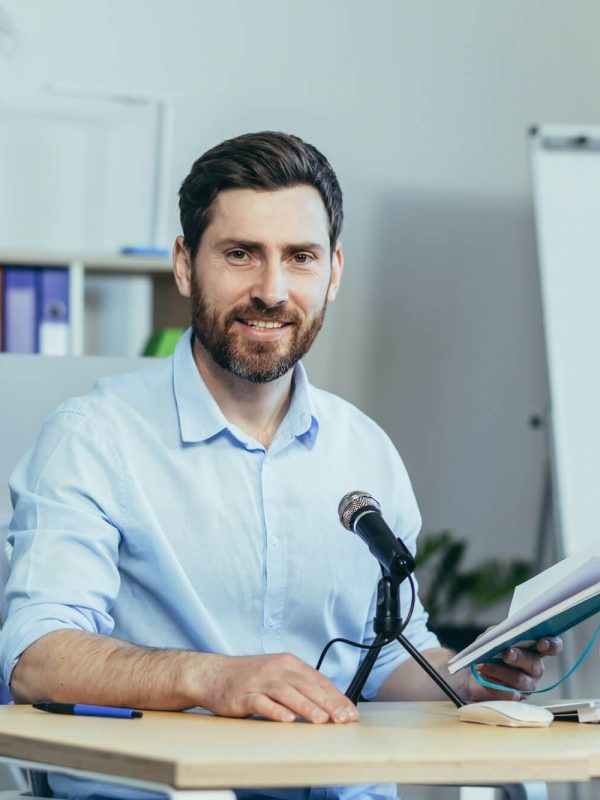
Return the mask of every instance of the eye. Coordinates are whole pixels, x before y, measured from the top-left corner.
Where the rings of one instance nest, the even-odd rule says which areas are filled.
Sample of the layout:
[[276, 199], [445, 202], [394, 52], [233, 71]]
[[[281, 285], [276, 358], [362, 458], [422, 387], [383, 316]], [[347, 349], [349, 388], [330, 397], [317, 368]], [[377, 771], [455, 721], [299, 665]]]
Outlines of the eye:
[[237, 249], [232, 250], [227, 253], [227, 256], [231, 259], [235, 261], [242, 262], [249, 256], [243, 249], [235, 248]]
[[294, 255], [294, 260], [297, 264], [302, 265], [306, 265], [310, 264], [313, 260], [313, 258], [310, 254], [306, 253], [298, 253]]

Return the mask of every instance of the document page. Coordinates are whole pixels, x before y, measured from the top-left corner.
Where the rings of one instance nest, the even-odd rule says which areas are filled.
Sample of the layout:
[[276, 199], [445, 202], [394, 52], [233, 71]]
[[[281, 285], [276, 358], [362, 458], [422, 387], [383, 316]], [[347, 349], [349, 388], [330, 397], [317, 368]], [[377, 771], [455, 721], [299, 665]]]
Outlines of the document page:
[[600, 553], [592, 551], [585, 551], [571, 556], [559, 562], [515, 588], [508, 616], [509, 618], [518, 614], [524, 614], [528, 617], [532, 616], [599, 581], [600, 581]]
[[486, 631], [471, 644], [450, 660], [450, 664], [500, 637], [555, 606], [566, 601], [600, 582], [600, 554], [595, 551], [587, 551], [569, 557], [546, 570], [539, 575], [521, 584], [515, 589], [508, 618]]

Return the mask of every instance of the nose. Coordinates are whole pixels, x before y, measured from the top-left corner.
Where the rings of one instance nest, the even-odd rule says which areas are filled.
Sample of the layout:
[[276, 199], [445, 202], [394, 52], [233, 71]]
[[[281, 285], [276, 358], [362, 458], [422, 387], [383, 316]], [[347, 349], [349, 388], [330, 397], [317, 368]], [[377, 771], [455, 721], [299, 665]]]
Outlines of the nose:
[[276, 260], [270, 260], [264, 263], [257, 278], [250, 291], [251, 299], [259, 301], [266, 307], [269, 308], [285, 303], [288, 299], [288, 278], [280, 262]]

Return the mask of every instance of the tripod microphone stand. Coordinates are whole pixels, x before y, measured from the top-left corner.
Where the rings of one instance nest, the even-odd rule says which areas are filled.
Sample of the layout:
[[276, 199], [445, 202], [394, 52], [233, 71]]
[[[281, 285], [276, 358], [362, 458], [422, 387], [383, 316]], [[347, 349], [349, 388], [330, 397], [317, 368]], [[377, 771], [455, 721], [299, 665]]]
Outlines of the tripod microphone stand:
[[378, 583], [377, 608], [374, 623], [375, 638], [345, 694], [355, 705], [358, 701], [363, 688], [383, 646], [397, 640], [458, 708], [466, 704], [435, 669], [403, 635], [404, 625], [401, 615], [399, 589], [401, 583], [410, 576], [415, 567], [414, 558], [400, 538], [396, 537], [382, 518], [380, 504], [370, 494], [360, 491], [353, 491], [346, 494], [339, 503], [338, 516], [343, 527], [359, 536], [366, 544], [381, 566], [382, 576]]
[[396, 639], [457, 707], [465, 705], [464, 701], [456, 694], [452, 688], [402, 633], [403, 623], [400, 613], [399, 587], [404, 578], [408, 577], [409, 572], [404, 570], [402, 574], [390, 574], [382, 567], [382, 577], [379, 581], [378, 586], [377, 608], [374, 620], [374, 630], [376, 634], [372, 647], [367, 653], [358, 669], [345, 694], [356, 706], [362, 691], [382, 647]]

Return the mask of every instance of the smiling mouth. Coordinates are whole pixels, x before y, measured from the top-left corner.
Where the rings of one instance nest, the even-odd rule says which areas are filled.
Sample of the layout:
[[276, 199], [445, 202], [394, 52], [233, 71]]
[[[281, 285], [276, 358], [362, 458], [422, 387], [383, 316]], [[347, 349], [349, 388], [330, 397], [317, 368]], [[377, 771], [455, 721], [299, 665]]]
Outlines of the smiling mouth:
[[261, 330], [265, 330], [280, 329], [290, 324], [289, 322], [254, 320], [237, 319], [239, 322], [252, 328]]

